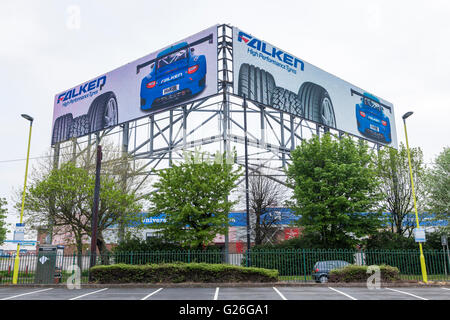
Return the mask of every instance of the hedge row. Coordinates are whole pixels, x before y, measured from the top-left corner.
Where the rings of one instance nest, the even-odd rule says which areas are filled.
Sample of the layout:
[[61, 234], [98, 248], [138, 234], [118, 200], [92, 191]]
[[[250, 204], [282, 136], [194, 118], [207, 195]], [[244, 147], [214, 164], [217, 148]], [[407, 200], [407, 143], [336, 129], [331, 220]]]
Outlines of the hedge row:
[[[351, 265], [345, 267], [340, 269], [334, 269], [329, 272], [329, 282], [366, 282], [370, 276], [374, 274], [374, 271], [367, 272], [369, 267], [367, 266]], [[383, 282], [391, 282], [400, 280], [398, 268], [385, 265], [379, 265], [380, 273], [380, 280]]]
[[122, 264], [93, 266], [90, 270], [93, 282], [105, 284], [122, 283], [169, 283], [192, 282], [274, 282], [278, 280], [278, 271], [259, 268], [248, 268], [230, 265], [220, 264], [192, 263], [169, 263], [165, 264], [132, 265]]

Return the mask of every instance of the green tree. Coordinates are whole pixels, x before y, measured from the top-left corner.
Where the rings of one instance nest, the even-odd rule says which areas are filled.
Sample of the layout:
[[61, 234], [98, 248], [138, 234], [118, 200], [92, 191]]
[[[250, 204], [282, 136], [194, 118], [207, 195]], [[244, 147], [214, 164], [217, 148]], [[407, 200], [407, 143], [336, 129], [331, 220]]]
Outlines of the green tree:
[[429, 195], [428, 200], [428, 207], [435, 215], [435, 219], [448, 221], [447, 228], [450, 232], [450, 148], [445, 148], [436, 158], [434, 164], [426, 178], [426, 184]]
[[79, 257], [78, 261], [81, 262], [81, 257], [83, 245], [83, 239], [88, 236], [87, 230], [90, 224], [89, 203], [92, 207], [93, 184], [93, 180], [85, 169], [76, 167], [74, 163], [68, 162], [59, 169], [52, 170], [40, 180], [33, 181], [28, 190], [25, 202], [26, 218], [28, 224], [37, 226], [44, 225], [51, 219], [54, 228], [63, 234], [69, 232], [74, 236], [74, 240]]
[[232, 163], [227, 158], [216, 155], [215, 161], [204, 153], [197, 152], [190, 154], [185, 153], [185, 161], [158, 172], [159, 179], [154, 185], [155, 190], [149, 197], [151, 204], [149, 215], [154, 216], [164, 213], [166, 218], [166, 222], [152, 225], [152, 228], [159, 229], [164, 238], [182, 245], [197, 248], [210, 243], [217, 234], [224, 234], [229, 223], [228, 214], [235, 203], [228, 200], [229, 193], [235, 188], [235, 184], [240, 175], [240, 169], [235, 170]]
[[7, 231], [5, 219], [6, 219], [7, 211], [7, 207], [6, 209], [7, 203], [7, 202], [5, 198], [0, 198], [0, 244], [3, 244], [4, 240], [6, 240], [6, 235]]
[[[63, 234], [69, 232], [73, 234], [78, 253], [80, 256], [83, 248], [83, 240], [92, 233], [91, 223], [92, 217], [93, 198], [95, 185], [95, 177], [85, 168], [79, 168], [72, 162], [67, 162], [58, 169], [54, 169], [40, 180], [35, 180], [30, 187], [26, 199], [27, 218], [33, 225], [42, 225], [51, 220], [54, 230]], [[100, 254], [104, 254], [107, 250], [103, 234], [105, 230], [117, 224], [119, 220], [130, 222], [137, 217], [136, 213], [140, 212], [141, 206], [135, 194], [124, 191], [121, 185], [107, 175], [101, 175], [100, 198], [98, 214], [97, 242], [96, 244]]]
[[293, 200], [291, 204], [294, 214], [301, 216], [297, 223], [304, 228], [306, 233], [318, 233], [322, 248], [348, 247], [357, 244], [361, 238], [375, 232], [380, 224], [379, 213], [370, 213], [374, 208], [379, 198], [376, 192], [377, 183], [376, 172], [373, 161], [374, 156], [365, 142], [355, 142], [349, 136], [344, 136], [340, 139], [333, 138], [331, 134], [325, 133], [322, 138], [315, 136], [309, 140], [304, 140], [292, 153], [292, 164], [288, 167], [287, 174], [290, 183], [294, 191]]
[[[387, 222], [392, 232], [402, 235], [411, 236], [412, 232], [416, 225], [413, 198], [411, 186], [407, 150], [402, 142], [398, 149], [390, 148], [383, 149], [378, 153], [377, 168], [377, 174], [380, 181], [379, 187], [379, 191], [383, 196], [380, 204], [382, 210], [388, 213]], [[423, 213], [425, 194], [424, 181], [425, 167], [423, 161], [423, 155], [420, 148], [410, 148], [411, 160], [418, 211]]]

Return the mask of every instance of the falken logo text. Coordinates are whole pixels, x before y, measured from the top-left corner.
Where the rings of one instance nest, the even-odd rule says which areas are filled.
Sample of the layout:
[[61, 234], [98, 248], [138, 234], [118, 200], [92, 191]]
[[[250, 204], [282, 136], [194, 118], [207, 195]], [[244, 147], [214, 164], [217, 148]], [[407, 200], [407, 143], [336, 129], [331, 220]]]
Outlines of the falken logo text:
[[100, 90], [106, 82], [106, 76], [103, 76], [99, 78], [94, 80], [93, 80], [78, 87], [63, 93], [58, 96], [57, 103], [68, 101], [68, 100], [76, 98], [85, 97], [93, 90], [100, 87]]
[[[296, 73], [296, 69], [298, 68], [302, 71], [304, 71], [304, 62], [293, 56], [288, 54], [283, 51], [276, 48], [265, 42], [251, 36], [245, 33], [240, 31], [238, 35], [238, 41], [243, 42], [249, 47], [248, 52], [254, 56], [258, 56], [261, 58], [286, 69], [290, 69], [287, 71]], [[280, 62], [288, 65], [294, 68], [294, 69], [282, 65]]]

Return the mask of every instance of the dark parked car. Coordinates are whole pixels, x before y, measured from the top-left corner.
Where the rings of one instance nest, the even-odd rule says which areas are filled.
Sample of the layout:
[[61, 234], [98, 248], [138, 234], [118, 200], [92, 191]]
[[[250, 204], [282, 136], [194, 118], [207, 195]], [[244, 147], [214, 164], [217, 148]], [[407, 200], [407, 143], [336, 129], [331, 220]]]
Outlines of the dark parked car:
[[320, 261], [318, 262], [314, 265], [312, 275], [314, 280], [319, 283], [324, 283], [328, 281], [329, 274], [330, 270], [342, 268], [348, 265], [349, 265], [349, 263], [345, 261], [335, 260], [331, 261]]

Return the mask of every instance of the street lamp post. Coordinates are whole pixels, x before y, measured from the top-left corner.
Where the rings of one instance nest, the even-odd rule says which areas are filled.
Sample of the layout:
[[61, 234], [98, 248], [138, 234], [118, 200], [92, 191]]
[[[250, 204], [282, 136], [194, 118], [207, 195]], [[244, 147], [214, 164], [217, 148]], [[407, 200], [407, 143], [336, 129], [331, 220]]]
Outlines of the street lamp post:
[[[419, 229], [419, 224], [418, 213], [417, 209], [415, 192], [414, 185], [412, 168], [411, 161], [410, 151], [408, 141], [406, 125], [406, 119], [414, 113], [410, 111], [406, 113], [402, 116], [404, 124], [405, 136], [406, 143], [407, 149], [408, 159], [410, 175], [411, 184], [413, 196], [413, 200], [415, 212], [417, 229]], [[423, 253], [422, 244], [423, 243], [419, 242], [420, 256], [421, 269], [424, 283], [427, 283], [427, 274], [425, 260]]]
[[[30, 122], [29, 135], [28, 141], [27, 156], [25, 172], [24, 188], [23, 190], [22, 201], [20, 217], [20, 224], [24, 223], [23, 222], [23, 215], [26, 190], [27, 177], [29, 160], [30, 144], [31, 140], [32, 124], [34, 119], [30, 116], [26, 114], [22, 114], [21, 116]], [[13, 282], [13, 284], [17, 284], [18, 276], [19, 272], [20, 258], [19, 254], [20, 252], [20, 242], [18, 242], [17, 247], [16, 255], [14, 263]]]

